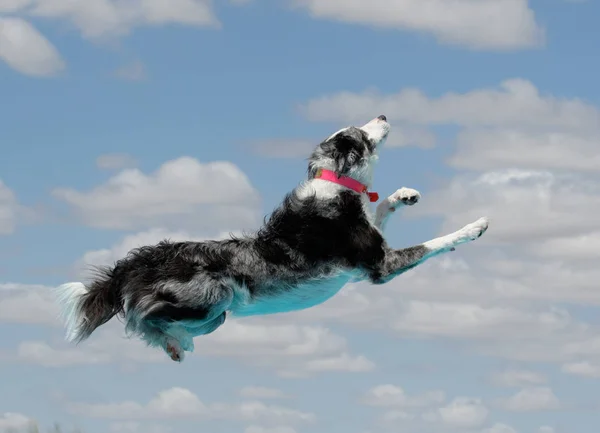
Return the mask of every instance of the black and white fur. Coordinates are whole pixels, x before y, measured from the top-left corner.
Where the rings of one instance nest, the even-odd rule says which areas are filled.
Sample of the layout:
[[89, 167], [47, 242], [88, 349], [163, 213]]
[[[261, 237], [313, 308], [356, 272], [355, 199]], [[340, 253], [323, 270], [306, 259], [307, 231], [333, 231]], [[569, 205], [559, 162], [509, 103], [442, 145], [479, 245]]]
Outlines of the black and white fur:
[[378, 151], [391, 129], [384, 116], [379, 116], [361, 127], [350, 127], [340, 130], [319, 144], [309, 158], [308, 179], [287, 195], [263, 226], [254, 235], [217, 241], [193, 242], [177, 242], [163, 241], [156, 245], [134, 249], [112, 267], [99, 269], [90, 284], [70, 283], [58, 288], [66, 323], [68, 340], [78, 342], [86, 339], [99, 327], [116, 315], [124, 317], [126, 332], [139, 337], [152, 346], [162, 347], [174, 361], [183, 361], [184, 351], [193, 351], [193, 337], [213, 332], [223, 324], [227, 315], [240, 316], [262, 315], [305, 309], [322, 303], [332, 297], [348, 282], [366, 280], [374, 284], [383, 284], [432, 257], [453, 250], [457, 245], [478, 239], [488, 228], [488, 219], [482, 218], [451, 234], [404, 249], [393, 249], [385, 241], [383, 233], [387, 219], [398, 207], [415, 204], [421, 196], [413, 189], [401, 188], [378, 205], [375, 214], [370, 211], [368, 197], [335, 183], [315, 178], [318, 168], [333, 170], [340, 176], [349, 176], [370, 187]]

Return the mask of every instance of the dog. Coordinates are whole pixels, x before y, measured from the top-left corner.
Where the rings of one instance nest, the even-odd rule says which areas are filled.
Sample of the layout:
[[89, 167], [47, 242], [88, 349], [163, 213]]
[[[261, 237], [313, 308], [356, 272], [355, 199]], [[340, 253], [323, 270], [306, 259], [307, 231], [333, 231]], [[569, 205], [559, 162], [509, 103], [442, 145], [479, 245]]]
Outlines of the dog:
[[488, 229], [488, 218], [482, 218], [451, 234], [403, 249], [394, 249], [388, 245], [383, 235], [387, 220], [397, 208], [416, 204], [420, 198], [419, 191], [402, 187], [380, 203], [373, 214], [369, 205], [378, 198], [370, 189], [378, 154], [390, 131], [386, 116], [381, 115], [360, 127], [351, 126], [338, 131], [319, 144], [308, 159], [308, 178], [289, 193], [256, 233], [239, 237], [199, 242], [172, 242], [166, 239], [157, 244], [134, 249], [111, 267], [97, 268], [90, 283], [68, 283], [57, 288], [68, 340], [78, 343], [88, 338], [97, 328], [116, 316], [124, 318], [126, 332], [141, 339], [151, 346], [162, 348], [173, 361], [183, 362], [185, 352], [194, 350], [193, 337], [210, 334], [222, 326], [228, 315], [239, 317], [289, 312], [309, 308], [327, 301], [349, 282], [366, 281], [376, 285], [384, 284], [433, 257], [454, 250], [458, 245], [478, 239]]

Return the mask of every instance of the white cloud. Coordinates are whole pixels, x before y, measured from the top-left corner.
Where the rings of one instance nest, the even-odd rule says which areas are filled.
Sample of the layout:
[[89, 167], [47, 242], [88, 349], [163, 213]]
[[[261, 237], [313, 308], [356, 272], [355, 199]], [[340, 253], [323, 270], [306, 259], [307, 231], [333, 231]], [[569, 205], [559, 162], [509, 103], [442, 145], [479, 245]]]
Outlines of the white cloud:
[[600, 185], [574, 175], [559, 175], [551, 172], [509, 169], [483, 173], [479, 175], [458, 175], [443, 187], [428, 194], [427, 199], [410, 213], [410, 218], [426, 215], [441, 215], [445, 217], [442, 231], [455, 230], [475, 215], [488, 215], [495, 225], [486, 235], [484, 242], [500, 241], [510, 243], [539, 242], [555, 237], [559, 238], [583, 235], [600, 228], [600, 222], [591, 216], [597, 214], [600, 209]]
[[239, 391], [239, 395], [244, 398], [259, 399], [261, 400], [266, 399], [282, 399], [287, 398], [287, 395], [280, 390], [271, 388], [250, 386], [243, 388]]
[[28, 417], [24, 415], [17, 413], [12, 413], [8, 412], [0, 415], [0, 431], [17, 431], [35, 427], [37, 425], [35, 421]]
[[248, 426], [244, 431], [244, 433], [296, 433], [296, 430], [294, 428], [287, 426], [278, 426], [271, 428], [267, 428], [259, 426]]
[[0, 235], [10, 234], [10, 233], [14, 232], [18, 218], [19, 206], [14, 192], [9, 188], [0, 179]]
[[577, 362], [564, 364], [562, 367], [562, 371], [565, 373], [580, 376], [592, 378], [600, 378], [600, 364], [593, 364], [589, 362], [584, 361], [582, 362]]
[[544, 333], [564, 331], [572, 325], [572, 320], [566, 311], [557, 310], [535, 313], [508, 307], [485, 307], [475, 304], [449, 303], [436, 303], [416, 301], [409, 301], [393, 320], [391, 325], [394, 330], [402, 334], [459, 338], [484, 339], [488, 341], [510, 339], [528, 339]]
[[79, 365], [86, 365], [105, 364], [111, 361], [109, 353], [91, 353], [76, 349], [62, 349], [58, 350], [53, 348], [44, 342], [38, 341], [26, 341], [19, 344], [17, 351], [17, 358], [25, 362], [46, 367], [65, 367]]
[[0, 4], [0, 13], [11, 13], [19, 10], [29, 5], [32, 0], [3, 0]]
[[116, 170], [135, 167], [137, 162], [133, 156], [123, 153], [111, 153], [107, 154], [101, 155], [96, 158], [96, 166], [101, 169], [106, 170]]
[[442, 43], [465, 46], [473, 49], [510, 50], [540, 46], [544, 41], [544, 32], [536, 22], [534, 12], [529, 8], [527, 0], [482, 0], [475, 2], [467, 0], [446, 1], [440, 0], [377, 0], [366, 3], [360, 0], [291, 0], [295, 7], [306, 9], [314, 18], [334, 20], [377, 27], [390, 28], [415, 31], [432, 34]]
[[55, 47], [39, 32], [29, 23], [19, 18], [6, 18], [0, 17], [0, 58], [9, 66], [17, 71], [27, 75], [38, 77], [55, 75], [66, 67], [64, 62]]
[[555, 429], [549, 426], [543, 426], [539, 428], [538, 433], [555, 433]]
[[132, 29], [142, 26], [152, 26], [170, 24], [219, 27], [220, 24], [212, 9], [210, 0], [170, 0], [168, 7], [161, 0], [136, 0], [128, 2], [122, 2], [114, 0], [89, 0], [84, 2], [60, 0], [32, 0], [28, 2], [22, 2], [20, 13], [29, 16], [56, 20], [67, 21], [80, 31], [84, 37], [92, 39], [112, 38], [129, 33]]
[[362, 122], [373, 117], [373, 113], [384, 113], [390, 121], [422, 126], [433, 125], [456, 125], [464, 127], [488, 127], [533, 130], [545, 130], [579, 132], [597, 131], [600, 124], [600, 109], [579, 99], [558, 98], [551, 95], [543, 94], [529, 81], [518, 78], [502, 81], [499, 86], [473, 90], [462, 94], [450, 92], [438, 97], [429, 97], [417, 88], [406, 88], [395, 94], [385, 95], [373, 90], [357, 93], [346, 92], [314, 98], [300, 107], [309, 119], [316, 121]]
[[443, 423], [451, 427], [465, 429], [471, 429], [481, 427], [485, 422], [488, 416], [489, 412], [486, 406], [482, 403], [480, 399], [476, 399], [463, 397], [457, 397], [448, 405], [439, 409], [439, 414]]
[[182, 157], [165, 163], [154, 173], [146, 174], [137, 169], [126, 169], [109, 179], [106, 183], [86, 192], [82, 192], [69, 188], [60, 188], [53, 191], [55, 197], [71, 205], [84, 222], [93, 227], [109, 229], [124, 229], [147, 228], [160, 226], [192, 227], [198, 229], [230, 228], [236, 229], [246, 225], [254, 224], [258, 218], [259, 195], [243, 172], [234, 164], [224, 161], [202, 163], [192, 157]]
[[[240, 321], [230, 319], [213, 334], [197, 337], [195, 341], [202, 344], [202, 350], [198, 356], [236, 359], [240, 362], [258, 368], [266, 368], [283, 377], [308, 377], [319, 373], [336, 371], [354, 373], [368, 371], [375, 365], [363, 355], [350, 355], [348, 345], [345, 339], [326, 328], [305, 326], [285, 325], [274, 323], [263, 325], [254, 323], [252, 319]], [[52, 344], [42, 341], [25, 341], [20, 343], [16, 354], [7, 357], [17, 362], [57, 368], [79, 365], [90, 365], [115, 363], [134, 368], [136, 364], [173, 362], [160, 350], [148, 347], [138, 339], [123, 338], [122, 322], [113, 320], [97, 331], [94, 335], [77, 347], [71, 346], [66, 343]], [[185, 362], [194, 362], [194, 354], [189, 354]], [[331, 359], [343, 361], [335, 363]]]
[[556, 131], [550, 126], [548, 131], [528, 131], [512, 129], [492, 129], [470, 128], [460, 133], [457, 138], [457, 149], [455, 153], [447, 162], [455, 168], [481, 171], [501, 169], [507, 167], [526, 169], [538, 169], [587, 171], [592, 172], [600, 169], [600, 156], [597, 151], [597, 144], [600, 139], [600, 133], [596, 132], [585, 133]]
[[516, 388], [532, 385], [542, 385], [547, 383], [547, 378], [543, 375], [534, 371], [522, 370], [505, 370], [507, 371], [497, 372], [491, 375], [491, 383], [499, 387]]
[[319, 358], [311, 360], [306, 363], [305, 370], [308, 372], [332, 372], [336, 371], [341, 372], [367, 372], [372, 370], [375, 368], [375, 364], [363, 355], [353, 356], [347, 353], [343, 353], [330, 357]]
[[214, 419], [248, 421], [254, 422], [258, 421], [289, 424], [314, 422], [316, 418], [314, 414], [279, 406], [267, 405], [258, 401], [248, 401], [235, 404], [225, 403], [204, 403], [193, 393], [186, 389], [176, 387], [162, 391], [155, 397], [145, 404], [132, 401], [127, 401], [116, 403], [98, 403], [94, 404], [86, 403], [68, 403], [67, 408], [71, 413], [90, 417], [117, 420], [147, 420], [170, 419]]
[[170, 433], [173, 431], [172, 427], [154, 424], [145, 424], [137, 422], [116, 422], [110, 424], [110, 432], [113, 433]]
[[10, 283], [0, 284], [0, 323], [17, 323], [22, 324], [26, 323], [33, 324], [59, 326], [59, 310], [55, 303], [50, 287], [39, 285], [30, 285]]
[[395, 148], [412, 146], [425, 149], [429, 149], [434, 147], [436, 143], [436, 135], [424, 128], [415, 127], [411, 127], [403, 125], [392, 125], [392, 129], [394, 132], [386, 143], [386, 146], [390, 148]]
[[580, 235], [572, 236], [560, 236], [544, 240], [531, 247], [537, 256], [541, 258], [560, 260], [565, 260], [576, 263], [583, 263], [587, 261], [597, 261], [600, 257], [600, 231], [591, 231]]
[[340, 371], [347, 372], [363, 372], [371, 370], [375, 365], [362, 355], [350, 355], [347, 342], [343, 337], [333, 333], [327, 328], [311, 326], [302, 326], [282, 324], [275, 320], [263, 321], [250, 319], [229, 321], [215, 333], [203, 337], [204, 343], [203, 355], [236, 357], [253, 365], [272, 368], [278, 375], [286, 377], [303, 377], [322, 372]]
[[505, 410], [516, 412], [525, 412], [546, 411], [555, 410], [560, 407], [559, 399], [555, 396], [552, 390], [548, 387], [531, 387], [522, 390], [510, 397], [499, 401], [501, 405]]
[[491, 427], [483, 430], [482, 433], [517, 433], [517, 431], [511, 427], [507, 425], [499, 423], [497, 423]]
[[408, 408], [412, 409], [417, 408], [424, 408], [437, 405], [445, 401], [445, 396], [444, 392], [439, 390], [431, 391], [418, 395], [412, 396], [408, 395], [403, 389], [394, 385], [388, 384], [374, 387], [368, 391], [363, 399], [364, 404], [371, 406], [382, 407], [387, 407]]

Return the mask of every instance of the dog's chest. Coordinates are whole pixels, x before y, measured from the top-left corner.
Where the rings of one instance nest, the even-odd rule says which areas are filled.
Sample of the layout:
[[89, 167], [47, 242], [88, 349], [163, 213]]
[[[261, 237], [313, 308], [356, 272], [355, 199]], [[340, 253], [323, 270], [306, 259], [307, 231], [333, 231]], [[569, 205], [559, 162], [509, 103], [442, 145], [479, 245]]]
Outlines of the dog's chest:
[[344, 271], [332, 276], [311, 280], [292, 286], [279, 286], [275, 284], [270, 285], [259, 291], [258, 295], [251, 296], [245, 287], [236, 287], [235, 296], [230, 308], [231, 313], [236, 316], [248, 316], [280, 313], [306, 309], [321, 304], [337, 294], [344, 285], [354, 278], [354, 272]]

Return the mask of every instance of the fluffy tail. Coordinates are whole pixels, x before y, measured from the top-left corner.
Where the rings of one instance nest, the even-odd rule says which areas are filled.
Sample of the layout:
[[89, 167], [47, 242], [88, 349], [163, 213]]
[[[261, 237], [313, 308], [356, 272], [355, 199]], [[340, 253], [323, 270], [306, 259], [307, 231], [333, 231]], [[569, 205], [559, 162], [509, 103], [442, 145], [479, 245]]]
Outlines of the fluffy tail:
[[88, 338], [95, 329], [107, 322], [114, 316], [122, 311], [123, 307], [120, 292], [115, 286], [110, 272], [106, 272], [87, 287], [83, 283], [75, 282], [64, 284], [55, 289], [57, 299], [61, 307], [61, 316], [65, 324], [67, 341], [78, 343]]

